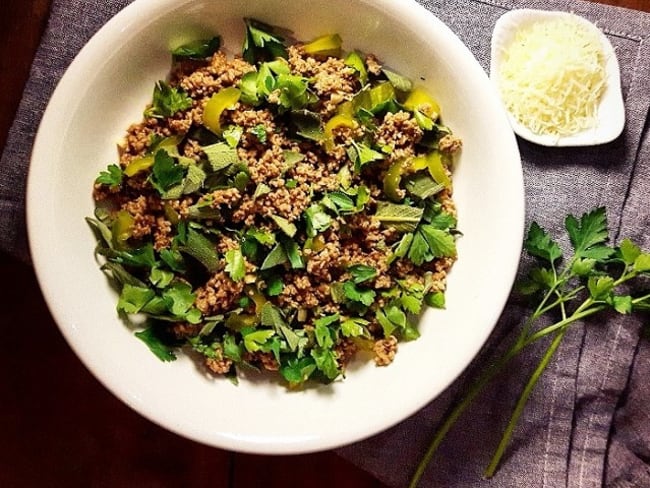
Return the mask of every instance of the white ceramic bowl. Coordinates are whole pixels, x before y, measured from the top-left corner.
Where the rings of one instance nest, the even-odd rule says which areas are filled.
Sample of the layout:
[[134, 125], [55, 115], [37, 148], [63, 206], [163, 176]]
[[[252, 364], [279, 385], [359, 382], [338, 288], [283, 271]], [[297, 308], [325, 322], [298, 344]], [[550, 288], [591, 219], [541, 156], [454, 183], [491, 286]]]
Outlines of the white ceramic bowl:
[[[523, 236], [524, 204], [521, 166], [515, 139], [488, 77], [458, 38], [436, 18], [413, 1], [379, 0], [313, 0], [308, 2], [221, 0], [136, 0], [102, 28], [79, 54], [59, 84], [44, 115], [35, 144], [28, 182], [27, 207], [30, 244], [36, 272], [48, 305], [65, 338], [92, 373], [119, 398], [146, 417], [176, 433], [207, 444], [239, 451], [263, 453], [297, 453], [333, 448], [370, 436], [406, 418], [431, 401], [458, 376], [485, 342], [501, 312], [515, 276]], [[243, 16], [293, 29], [297, 38], [307, 40], [323, 33], [339, 32], [346, 48], [373, 52], [390, 67], [417, 80], [422, 79], [442, 104], [444, 120], [465, 142], [455, 175], [455, 194], [463, 236], [458, 243], [459, 259], [449, 279], [446, 311], [428, 311], [422, 319], [420, 340], [402, 345], [393, 364], [381, 369], [369, 363], [352, 368], [343, 382], [292, 393], [275, 384], [244, 380], [236, 387], [227, 380], [204, 377], [190, 359], [182, 358], [172, 363], [160, 363], [118, 318], [115, 310], [117, 295], [100, 271], [93, 255], [95, 240], [83, 218], [93, 213], [91, 190], [96, 174], [117, 158], [115, 145], [131, 122], [138, 121], [156, 80], [164, 78], [171, 64], [168, 48], [179, 40], [221, 33], [229, 52], [240, 52], [244, 29]]]
[[555, 20], [563, 18], [571, 19], [597, 35], [600, 40], [605, 60], [607, 84], [598, 107], [597, 120], [593, 127], [574, 134], [560, 137], [546, 134], [537, 134], [521, 123], [513, 115], [507, 113], [513, 129], [520, 137], [537, 144], [547, 146], [592, 146], [610, 142], [620, 136], [625, 124], [625, 109], [621, 90], [620, 69], [615, 51], [605, 34], [595, 25], [583, 17], [568, 12], [527, 9], [518, 9], [508, 12], [499, 18], [494, 27], [491, 43], [491, 55], [490, 78], [498, 89], [500, 82], [500, 70], [506, 51], [511, 44], [518, 30], [537, 22]]

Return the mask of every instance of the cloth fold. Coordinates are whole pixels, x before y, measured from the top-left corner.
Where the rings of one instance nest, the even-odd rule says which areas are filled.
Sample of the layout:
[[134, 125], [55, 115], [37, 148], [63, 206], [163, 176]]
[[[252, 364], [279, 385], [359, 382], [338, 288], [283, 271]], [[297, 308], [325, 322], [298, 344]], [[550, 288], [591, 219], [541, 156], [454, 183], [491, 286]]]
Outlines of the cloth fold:
[[[514, 361], [511, 368], [497, 379], [449, 435], [425, 475], [421, 486], [444, 487], [617, 487], [650, 486], [650, 430], [645, 407], [650, 400], [650, 389], [645, 380], [650, 372], [650, 348], [647, 341], [638, 339], [641, 321], [635, 317], [612, 315], [574, 326], [532, 395], [497, 477], [483, 482], [480, 477], [522, 386], [545, 345], [540, 344]], [[597, 206], [606, 206], [614, 238], [630, 237], [649, 250], [650, 141], [648, 115], [650, 102], [650, 14], [576, 0], [418, 0], [445, 23], [467, 44], [486, 71], [489, 64], [490, 38], [495, 21], [510, 8], [536, 8], [572, 11], [597, 23], [614, 44], [620, 65], [627, 120], [623, 135], [608, 145], [583, 148], [545, 148], [519, 140], [527, 194], [527, 220], [534, 220], [557, 236], [562, 234], [563, 218], [567, 213], [579, 215]], [[0, 161], [0, 250], [29, 260], [25, 231], [24, 202], [26, 176], [32, 143], [44, 109], [54, 87], [75, 55], [95, 31], [130, 1], [87, 2], [80, 0], [54, 0], [48, 26], [36, 55], [25, 91]], [[368, 470], [389, 486], [403, 487], [423, 454], [438, 421], [471, 380], [497, 353], [506, 339], [515, 333], [527, 308], [512, 297], [484, 350], [453, 385], [432, 403], [402, 423], [370, 439], [337, 450], [340, 455]]]

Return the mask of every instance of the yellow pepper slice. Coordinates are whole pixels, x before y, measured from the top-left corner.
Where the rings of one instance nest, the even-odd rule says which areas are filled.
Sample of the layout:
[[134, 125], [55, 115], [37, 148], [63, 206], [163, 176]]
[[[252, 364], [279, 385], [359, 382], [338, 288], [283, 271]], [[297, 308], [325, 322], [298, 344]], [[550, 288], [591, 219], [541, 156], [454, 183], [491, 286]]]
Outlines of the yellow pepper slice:
[[155, 158], [153, 154], [150, 154], [137, 158], [131, 161], [124, 170], [123, 172], [126, 176], [131, 177], [137, 174], [150, 168], [154, 163]]
[[222, 114], [225, 110], [230, 109], [238, 102], [242, 92], [238, 89], [233, 87], [228, 87], [214, 94], [208, 101], [205, 106], [203, 114], [203, 122], [204, 126], [214, 133], [220, 135], [222, 131], [220, 120]]
[[259, 318], [262, 312], [262, 309], [267, 302], [266, 297], [259, 291], [257, 287], [253, 286], [246, 286], [245, 291], [246, 295], [251, 299], [252, 299], [255, 305], [255, 315]]
[[417, 87], [412, 90], [403, 104], [405, 108], [411, 111], [417, 110], [430, 118], [434, 121], [440, 117], [440, 107], [436, 100], [434, 100], [423, 88]]
[[393, 201], [398, 202], [403, 199], [403, 195], [400, 191], [400, 186], [402, 177], [407, 167], [407, 161], [402, 159], [393, 163], [388, 170], [383, 180], [383, 190], [387, 197]]
[[114, 247], [118, 249], [124, 249], [126, 242], [133, 234], [133, 227], [135, 222], [133, 217], [127, 210], [120, 210], [117, 214], [111, 228]]
[[358, 73], [360, 82], [361, 82], [362, 86], [366, 84], [368, 79], [368, 75], [364, 60], [358, 52], [352, 50], [346, 57], [344, 61], [346, 65], [351, 67], [355, 69]]
[[320, 36], [303, 46], [304, 52], [311, 55], [334, 56], [339, 56], [341, 52], [342, 38], [337, 34], [330, 34], [326, 35]]
[[330, 119], [325, 125], [324, 130], [325, 144], [325, 148], [329, 151], [333, 149], [334, 145], [334, 130], [339, 127], [343, 127], [354, 128], [356, 125], [356, 123], [352, 117], [348, 115], [341, 114], [337, 114]]
[[443, 161], [443, 156], [441, 152], [436, 150], [429, 153], [426, 157], [427, 166], [431, 175], [436, 182], [443, 185], [447, 188], [451, 188], [451, 181], [446, 171], [445, 163]]

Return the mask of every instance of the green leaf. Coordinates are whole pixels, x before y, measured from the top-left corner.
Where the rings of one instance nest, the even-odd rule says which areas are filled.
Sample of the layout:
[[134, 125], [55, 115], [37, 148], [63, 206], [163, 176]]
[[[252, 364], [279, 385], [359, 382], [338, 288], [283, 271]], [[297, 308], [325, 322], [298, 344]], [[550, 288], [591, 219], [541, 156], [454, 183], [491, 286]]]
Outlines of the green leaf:
[[276, 82], [276, 89], [280, 91], [279, 98], [280, 105], [286, 109], [291, 110], [299, 110], [304, 108], [310, 103], [316, 100], [310, 94], [308, 90], [308, 79], [297, 75], [283, 73], [278, 75]]
[[574, 216], [570, 215], [565, 219], [565, 226], [569, 235], [570, 240], [575, 252], [576, 257], [591, 257], [595, 259], [600, 259], [596, 256], [584, 254], [592, 247], [603, 244], [607, 241], [608, 236], [606, 212], [604, 207], [600, 207], [582, 215], [579, 222]]
[[324, 211], [322, 206], [318, 204], [313, 204], [304, 212], [304, 216], [306, 225], [306, 232], [309, 237], [314, 237], [319, 233], [328, 229], [333, 219]]
[[587, 276], [594, 270], [596, 263], [596, 259], [586, 258], [581, 259], [577, 259], [572, 266], [571, 270], [575, 275], [580, 276]]
[[420, 172], [413, 176], [405, 179], [404, 188], [412, 195], [422, 200], [432, 197], [444, 189], [445, 186], [436, 182], [428, 173]]
[[284, 337], [291, 352], [295, 352], [298, 348], [300, 338], [296, 332], [288, 326], [280, 310], [269, 302], [266, 302], [263, 306], [260, 315], [260, 320], [262, 325], [275, 328], [276, 332]]
[[633, 265], [642, 252], [640, 248], [629, 239], [625, 239], [620, 243], [619, 249], [621, 257], [626, 265]]
[[125, 284], [122, 289], [117, 305], [117, 310], [122, 311], [128, 314], [134, 314], [140, 312], [145, 305], [155, 297], [155, 292], [149, 288], [144, 288], [127, 284]]
[[176, 163], [174, 159], [164, 150], [158, 150], [155, 155], [154, 162], [152, 169], [152, 184], [157, 189], [160, 194], [164, 195], [166, 191], [172, 187], [181, 183], [185, 177], [186, 169], [180, 165]]
[[441, 309], [445, 309], [445, 294], [440, 291], [436, 292], [433, 292], [426, 294], [424, 299], [426, 304], [431, 307]]
[[258, 140], [260, 144], [265, 144], [267, 141], [267, 133], [266, 128], [263, 124], [259, 124], [249, 129], [249, 132], [255, 136]]
[[150, 351], [156, 355], [161, 361], [167, 362], [175, 360], [176, 358], [172, 348], [165, 344], [159, 337], [154, 327], [150, 327], [142, 331], [135, 333], [135, 336], [146, 344]]
[[377, 321], [381, 326], [384, 334], [384, 337], [388, 337], [393, 334], [397, 327], [393, 322], [388, 319], [384, 311], [378, 308], [375, 313], [375, 317]]
[[527, 236], [524, 242], [524, 247], [529, 254], [547, 261], [551, 264], [562, 257], [562, 251], [558, 244], [552, 239], [548, 233], [539, 226], [536, 222], [532, 222], [529, 229]]
[[389, 70], [385, 68], [382, 68], [382, 71], [386, 77], [396, 90], [403, 92], [410, 92], [413, 88], [413, 84], [410, 79], [393, 71]]
[[301, 269], [305, 267], [305, 263], [302, 256], [300, 249], [296, 242], [291, 239], [284, 238], [280, 240], [283, 247], [292, 269]]
[[358, 337], [366, 335], [366, 331], [365, 327], [370, 323], [369, 321], [358, 317], [352, 317], [341, 321], [341, 332], [343, 336], [348, 337]]
[[256, 352], [261, 350], [263, 345], [265, 345], [269, 339], [275, 335], [275, 331], [266, 329], [260, 329], [247, 332], [246, 333], [243, 329], [242, 332], [244, 343], [244, 347], [247, 351], [252, 352]]
[[272, 27], [256, 20], [249, 18], [245, 19], [246, 25], [246, 33], [242, 51], [242, 56], [248, 63], [253, 64], [260, 60], [267, 59], [274, 59], [278, 57], [287, 58], [286, 50], [281, 37], [274, 35]]
[[142, 268], [153, 268], [157, 263], [152, 243], [149, 243], [142, 247], [134, 250], [122, 251], [118, 251], [108, 248], [102, 249], [98, 249], [98, 253], [106, 256], [110, 261], [127, 266]]
[[587, 285], [591, 296], [594, 300], [601, 301], [607, 299], [613, 290], [614, 286], [614, 279], [609, 276], [593, 276], [588, 279]]
[[345, 297], [349, 300], [354, 302], [358, 302], [366, 306], [372, 305], [375, 299], [376, 295], [374, 291], [370, 289], [366, 289], [359, 287], [352, 281], [348, 281], [343, 284], [343, 292]]
[[183, 90], [176, 87], [172, 87], [163, 81], [158, 81], [154, 87], [152, 105], [145, 112], [145, 117], [150, 117], [163, 118], [170, 117], [180, 111], [188, 109], [192, 107], [192, 100]]
[[194, 59], [203, 59], [211, 56], [218, 51], [221, 45], [221, 39], [218, 35], [209, 39], [204, 39], [194, 40], [177, 47], [171, 51], [172, 55], [176, 57]]
[[232, 334], [226, 333], [223, 339], [223, 353], [225, 357], [230, 359], [235, 362], [238, 363], [242, 361], [243, 345], [237, 343], [236, 339]]
[[610, 298], [609, 303], [618, 313], [623, 314], [628, 314], [632, 313], [633, 309], [633, 304], [632, 297], [628, 295], [624, 296], [615, 295]]
[[382, 201], [377, 202], [377, 209], [374, 218], [386, 226], [395, 228], [399, 232], [413, 232], [416, 228], [422, 217], [424, 210], [418, 207], [414, 207], [404, 204], [398, 204]]
[[156, 287], [162, 289], [166, 288], [172, 281], [175, 276], [173, 272], [156, 267], [151, 269], [149, 277], [149, 281]]
[[354, 212], [356, 208], [355, 204], [351, 197], [344, 193], [339, 191], [334, 191], [336, 192], [327, 193], [323, 199], [322, 203], [328, 208], [332, 210], [338, 214], [341, 213]]
[[186, 253], [199, 261], [208, 271], [212, 273], [216, 272], [220, 265], [219, 258], [216, 252], [214, 244], [206, 237], [192, 228], [187, 230], [187, 237], [185, 245], [178, 247], [179, 251]]
[[421, 232], [417, 232], [414, 234], [406, 234], [412, 236], [411, 243], [408, 252], [408, 258], [417, 266], [419, 266], [425, 262], [433, 259], [433, 255], [431, 254], [429, 244], [424, 236]]
[[240, 126], [232, 125], [227, 127], [223, 130], [222, 135], [227, 145], [231, 148], [236, 148], [240, 141], [243, 134], [243, 130]]
[[214, 172], [220, 171], [225, 169], [232, 165], [240, 163], [240, 160], [236, 149], [226, 143], [220, 142], [207, 146], [203, 146], [202, 149], [206, 155], [210, 164], [210, 168]]
[[324, 139], [324, 132], [322, 126], [322, 120], [319, 114], [304, 109], [302, 110], [295, 110], [290, 112], [290, 119], [296, 130], [296, 134], [306, 139], [316, 141], [320, 141]]
[[363, 143], [359, 143], [352, 141], [352, 146], [353, 150], [350, 154], [352, 160], [355, 165], [355, 171], [359, 171], [367, 164], [384, 159], [384, 155], [380, 152], [373, 149], [369, 146]]
[[108, 186], [111, 188], [116, 188], [120, 186], [122, 182], [123, 176], [122, 169], [117, 164], [108, 165], [106, 171], [101, 171], [95, 181], [96, 183]]
[[341, 372], [338, 365], [335, 354], [332, 350], [316, 347], [311, 351], [311, 355], [315, 362], [318, 369], [330, 380], [334, 380], [339, 376]]
[[267, 283], [266, 294], [271, 297], [278, 296], [281, 294], [284, 288], [284, 284], [281, 278], [277, 275], [273, 275], [267, 279]]
[[284, 379], [292, 386], [296, 386], [307, 381], [312, 374], [317, 368], [314, 358], [310, 357], [305, 357], [297, 359], [290, 359], [280, 368], [280, 372]]
[[195, 323], [197, 318], [197, 313], [198, 309], [193, 308], [196, 296], [192, 291], [191, 285], [178, 281], [163, 291], [162, 296], [170, 313], [175, 317], [184, 319], [191, 323]]
[[353, 281], [355, 284], [359, 284], [369, 280], [374, 279], [377, 275], [377, 271], [375, 268], [362, 264], [354, 264], [356, 265], [349, 266], [348, 270], [352, 276]]
[[326, 349], [330, 349], [334, 345], [334, 341], [333, 332], [328, 326], [327, 322], [320, 320], [315, 320], [314, 323], [315, 328], [314, 330], [317, 344], [322, 348]]
[[430, 250], [434, 257], [454, 257], [456, 254], [456, 246], [454, 237], [449, 232], [437, 229], [431, 225], [425, 224], [419, 227], [418, 232], [422, 234], [426, 240]]
[[261, 265], [260, 270], [266, 270], [285, 263], [288, 261], [287, 253], [282, 245], [279, 242], [269, 253]]
[[237, 282], [242, 280], [246, 274], [246, 264], [241, 249], [232, 249], [227, 251], [225, 255], [226, 265], [225, 270], [229, 275], [233, 281]]
[[283, 217], [272, 215], [271, 217], [280, 230], [285, 233], [289, 237], [294, 237], [297, 231], [296, 225], [290, 222], [290, 221]]
[[633, 266], [635, 271], [641, 273], [645, 273], [650, 271], [650, 253], [642, 253], [634, 259], [634, 264]]

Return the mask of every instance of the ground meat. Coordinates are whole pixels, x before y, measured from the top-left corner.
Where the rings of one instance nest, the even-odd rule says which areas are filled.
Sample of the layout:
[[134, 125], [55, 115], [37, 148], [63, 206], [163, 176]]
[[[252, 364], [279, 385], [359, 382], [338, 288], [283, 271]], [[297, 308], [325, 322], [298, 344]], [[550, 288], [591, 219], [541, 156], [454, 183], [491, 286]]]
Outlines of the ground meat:
[[216, 374], [220, 375], [225, 374], [229, 372], [232, 366], [233, 362], [231, 359], [222, 357], [218, 358], [212, 358], [206, 357], [204, 361], [205, 366], [211, 371]]
[[373, 348], [373, 351], [375, 355], [375, 363], [379, 366], [385, 366], [391, 363], [396, 355], [397, 349], [397, 339], [392, 335], [385, 339], [381, 339], [376, 341]]
[[458, 151], [462, 147], [462, 143], [461, 139], [450, 134], [447, 134], [441, 138], [438, 144], [439, 149], [441, 152], [450, 154]]
[[212, 276], [204, 286], [197, 288], [195, 306], [205, 315], [210, 315], [222, 312], [230, 309], [232, 305], [239, 297], [243, 291], [244, 285], [241, 281], [237, 282], [232, 280], [228, 274], [223, 271], [219, 271]]

